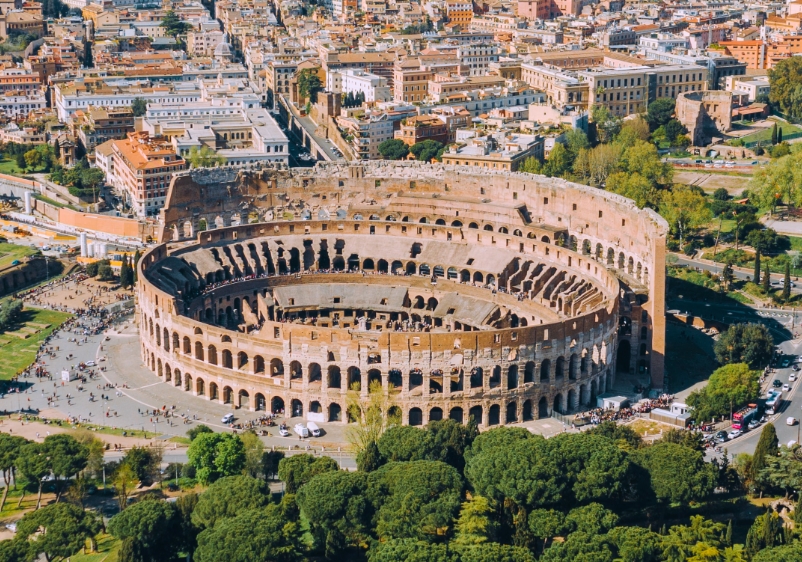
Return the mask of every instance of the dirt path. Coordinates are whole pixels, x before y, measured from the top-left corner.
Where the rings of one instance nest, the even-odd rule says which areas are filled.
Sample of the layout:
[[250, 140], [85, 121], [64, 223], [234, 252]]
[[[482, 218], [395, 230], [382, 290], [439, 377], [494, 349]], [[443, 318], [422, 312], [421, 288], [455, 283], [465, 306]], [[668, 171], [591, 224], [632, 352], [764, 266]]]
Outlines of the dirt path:
[[[0, 431], [14, 435], [20, 436], [33, 441], [42, 442], [47, 435], [63, 433], [75, 433], [81, 426], [74, 428], [68, 425], [61, 426], [32, 421], [22, 421], [18, 415], [0, 418]], [[118, 445], [125, 449], [129, 449], [135, 446], [143, 447], [150, 446], [156, 443], [163, 443], [163, 441], [138, 437], [111, 435], [98, 432], [94, 432], [97, 438], [111, 446]], [[43, 418], [53, 419], [58, 417], [58, 412], [50, 412], [45, 410], [41, 412]], [[170, 443], [169, 448], [184, 448], [181, 444]]]

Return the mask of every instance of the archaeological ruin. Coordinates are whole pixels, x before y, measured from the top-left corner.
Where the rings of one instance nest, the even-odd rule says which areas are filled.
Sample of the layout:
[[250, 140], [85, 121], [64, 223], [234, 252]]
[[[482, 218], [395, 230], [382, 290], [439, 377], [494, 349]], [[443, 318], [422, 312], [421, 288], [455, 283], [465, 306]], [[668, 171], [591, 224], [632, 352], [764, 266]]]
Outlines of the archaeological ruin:
[[347, 423], [354, 414], [347, 404], [366, 402], [370, 392], [384, 392], [405, 424], [418, 425], [446, 417], [466, 423], [471, 416], [484, 428], [574, 411], [610, 389], [617, 376], [642, 380], [655, 389], [663, 388], [665, 247], [668, 225], [657, 214], [615, 194], [553, 178], [475, 168], [403, 162], [320, 163], [313, 168], [269, 168], [241, 171], [222, 169], [188, 171], [174, 177], [162, 215], [161, 242], [140, 259], [137, 284], [142, 361], [162, 380], [197, 396], [254, 411], [282, 411], [314, 421]]

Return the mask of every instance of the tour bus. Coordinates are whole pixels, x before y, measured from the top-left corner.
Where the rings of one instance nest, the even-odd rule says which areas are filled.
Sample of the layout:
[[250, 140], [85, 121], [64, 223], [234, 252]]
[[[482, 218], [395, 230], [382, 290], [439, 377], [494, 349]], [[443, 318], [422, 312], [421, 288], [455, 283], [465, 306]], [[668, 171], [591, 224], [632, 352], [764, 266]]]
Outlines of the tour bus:
[[756, 418], [758, 410], [757, 408], [757, 404], [749, 404], [749, 405], [734, 413], [732, 419], [732, 429], [737, 430], [746, 431], [748, 425], [752, 420]]
[[777, 390], [771, 390], [766, 399], [765, 410], [766, 414], [771, 415], [777, 413], [781, 408], [783, 402], [782, 397], [782, 392]]

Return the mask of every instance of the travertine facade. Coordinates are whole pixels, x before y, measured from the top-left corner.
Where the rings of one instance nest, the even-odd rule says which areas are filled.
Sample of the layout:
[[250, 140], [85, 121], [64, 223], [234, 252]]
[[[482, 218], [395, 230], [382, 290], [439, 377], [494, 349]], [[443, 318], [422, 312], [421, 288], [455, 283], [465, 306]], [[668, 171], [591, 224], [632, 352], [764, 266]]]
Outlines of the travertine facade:
[[347, 393], [366, 401], [373, 381], [393, 397], [404, 422], [415, 425], [446, 417], [466, 421], [472, 416], [483, 426], [510, 423], [576, 409], [610, 387], [617, 371], [650, 373], [653, 387], [662, 388], [664, 340], [664, 247], [667, 224], [653, 212], [639, 210], [631, 201], [603, 191], [540, 176], [494, 173], [460, 167], [380, 162], [367, 164], [328, 164], [309, 169], [272, 169], [235, 173], [221, 170], [188, 172], [174, 179], [163, 214], [166, 238], [190, 239], [204, 220], [208, 229], [186, 244], [157, 246], [142, 257], [138, 286], [142, 360], [161, 378], [196, 395], [255, 410], [282, 410], [318, 421], [346, 421]]

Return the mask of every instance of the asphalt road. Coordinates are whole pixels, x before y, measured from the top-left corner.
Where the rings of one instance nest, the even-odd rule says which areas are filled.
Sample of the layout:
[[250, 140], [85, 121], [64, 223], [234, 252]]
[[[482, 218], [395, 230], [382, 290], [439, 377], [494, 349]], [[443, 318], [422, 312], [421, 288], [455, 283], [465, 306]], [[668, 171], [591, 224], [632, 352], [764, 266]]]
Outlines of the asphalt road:
[[[800, 443], [802, 428], [798, 422], [793, 427], [786, 424], [787, 417], [793, 417], [799, 420], [802, 415], [802, 395], [797, 391], [801, 383], [798, 379], [795, 383], [789, 383], [788, 376], [794, 371], [789, 367], [787, 368], [779, 368], [767, 378], [762, 390], [764, 395], [775, 379], [791, 385], [790, 391], [784, 393], [784, 406], [778, 414], [768, 417], [768, 422], [774, 424], [780, 445], [786, 445], [793, 441]], [[726, 442], [722, 446], [730, 456], [734, 456], [740, 453], [753, 453], [763, 427], [761, 426], [731, 441]], [[779, 347], [781, 352], [785, 355], [802, 355], [802, 339], [782, 342]], [[713, 457], [709, 453], [708, 458]]]

